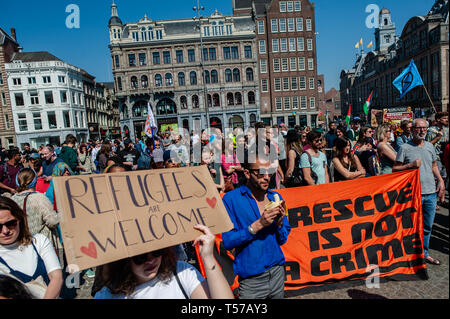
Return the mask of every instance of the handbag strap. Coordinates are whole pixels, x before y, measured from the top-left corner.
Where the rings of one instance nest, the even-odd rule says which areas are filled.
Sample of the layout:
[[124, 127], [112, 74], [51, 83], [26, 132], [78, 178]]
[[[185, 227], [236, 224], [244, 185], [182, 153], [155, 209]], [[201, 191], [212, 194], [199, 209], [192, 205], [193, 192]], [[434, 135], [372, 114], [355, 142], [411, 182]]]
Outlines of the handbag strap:
[[23, 211], [26, 216], [27, 213], [26, 206], [28, 198], [32, 193], [31, 192], [29, 193], [25, 196], [23, 208]]
[[175, 269], [174, 274], [179, 287], [180, 287], [181, 290], [185, 298], [185, 299], [189, 299], [189, 298], [181, 283], [181, 282], [178, 276], [177, 269]]

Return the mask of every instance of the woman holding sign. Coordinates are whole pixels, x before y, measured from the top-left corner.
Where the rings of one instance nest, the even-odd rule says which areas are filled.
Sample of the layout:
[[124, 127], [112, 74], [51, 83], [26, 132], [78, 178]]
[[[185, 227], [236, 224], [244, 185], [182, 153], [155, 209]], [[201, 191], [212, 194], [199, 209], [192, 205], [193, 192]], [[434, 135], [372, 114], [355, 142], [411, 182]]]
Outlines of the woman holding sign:
[[176, 255], [172, 247], [167, 248], [124, 259], [105, 265], [103, 269], [103, 288], [95, 295], [95, 299], [204, 299], [208, 298], [219, 299], [234, 299], [233, 294], [219, 266], [213, 256], [213, 249], [215, 237], [207, 227], [202, 225], [198, 225], [193, 227], [203, 233], [194, 242], [194, 246], [198, 244], [201, 256], [205, 266], [207, 280], [191, 265], [185, 262], [177, 261]]
[[50, 241], [46, 236], [39, 234], [32, 236], [28, 228], [27, 217], [21, 208], [11, 199], [4, 197], [0, 197], [0, 274], [7, 274], [23, 282], [36, 298], [55, 299], [59, 297], [63, 282], [61, 267], [58, 258]]

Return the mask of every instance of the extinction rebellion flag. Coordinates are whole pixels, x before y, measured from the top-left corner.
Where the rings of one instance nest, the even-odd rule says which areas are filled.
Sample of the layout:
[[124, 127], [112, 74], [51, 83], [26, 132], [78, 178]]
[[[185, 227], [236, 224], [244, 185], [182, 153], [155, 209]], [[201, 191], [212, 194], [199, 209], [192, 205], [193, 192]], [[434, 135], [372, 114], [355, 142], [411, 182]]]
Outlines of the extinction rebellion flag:
[[393, 85], [399, 90], [400, 94], [400, 100], [405, 96], [405, 94], [417, 86], [423, 85], [423, 82], [416, 66], [412, 59], [407, 68], [405, 68], [399, 76], [393, 81]]

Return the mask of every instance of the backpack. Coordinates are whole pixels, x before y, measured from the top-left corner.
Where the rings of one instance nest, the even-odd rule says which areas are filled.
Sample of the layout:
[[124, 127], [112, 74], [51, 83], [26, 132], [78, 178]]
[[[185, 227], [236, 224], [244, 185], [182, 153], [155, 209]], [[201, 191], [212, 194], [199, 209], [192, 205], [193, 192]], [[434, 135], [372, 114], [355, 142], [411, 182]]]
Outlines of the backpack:
[[149, 153], [149, 149], [147, 148], [146, 147], [144, 151], [142, 148], [143, 147], [139, 147], [137, 148], [140, 154], [137, 164], [138, 165], [138, 169], [146, 169], [150, 168], [151, 162], [151, 157]]

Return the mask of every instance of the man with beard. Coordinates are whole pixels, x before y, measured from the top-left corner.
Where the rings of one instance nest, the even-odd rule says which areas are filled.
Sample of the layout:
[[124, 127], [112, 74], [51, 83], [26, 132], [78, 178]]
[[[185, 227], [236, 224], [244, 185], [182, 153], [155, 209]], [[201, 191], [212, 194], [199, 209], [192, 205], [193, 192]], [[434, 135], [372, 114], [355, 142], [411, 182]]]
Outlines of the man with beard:
[[134, 148], [134, 144], [131, 140], [131, 139], [128, 138], [124, 140], [124, 144], [125, 148], [119, 153], [119, 157], [123, 160], [123, 164], [128, 170], [136, 170], [137, 168], [138, 158], [139, 160], [140, 155], [139, 151]]
[[222, 234], [224, 247], [228, 250], [235, 249], [235, 258], [233, 266], [234, 273], [239, 276], [239, 294], [241, 299], [256, 299], [275, 298], [280, 299], [284, 298], [284, 285], [285, 275], [284, 268], [285, 258], [280, 246], [286, 242], [291, 229], [286, 216], [285, 206], [282, 202], [278, 207], [265, 209], [265, 206], [271, 202], [276, 202], [275, 196], [282, 200], [279, 194], [269, 189], [269, 181], [277, 169], [271, 166], [271, 161], [265, 161], [256, 154], [256, 163], [243, 163], [244, 171], [247, 183], [239, 188], [227, 193], [223, 198], [223, 202], [234, 225], [232, 230]]
[[45, 180], [46, 182], [50, 182], [51, 176], [52, 176], [54, 167], [59, 163], [64, 162], [61, 158], [57, 157], [53, 147], [50, 145], [46, 145], [48, 146], [43, 147], [41, 153], [43, 161], [42, 164], [43, 172], [43, 176], [45, 176]]
[[17, 185], [16, 184], [16, 177], [18, 173], [23, 166], [20, 164], [21, 160], [21, 152], [17, 149], [10, 149], [8, 152], [8, 161], [3, 164], [0, 168], [0, 194], [2, 195], [6, 193], [13, 194], [16, 192]]
[[[393, 172], [415, 168], [419, 168], [422, 198], [423, 224], [423, 245], [426, 262], [436, 265], [440, 265], [440, 261], [429, 256], [429, 243], [436, 210], [437, 200], [438, 197], [442, 203], [445, 198], [445, 186], [437, 165], [437, 157], [435, 149], [433, 145], [425, 140], [428, 128], [428, 122], [423, 119], [415, 119], [412, 127], [413, 136], [412, 140], [407, 143], [402, 145], [397, 155], [396, 162], [393, 167]], [[438, 183], [436, 188], [435, 177]]]

